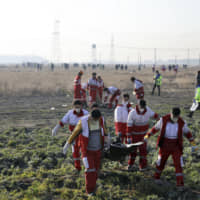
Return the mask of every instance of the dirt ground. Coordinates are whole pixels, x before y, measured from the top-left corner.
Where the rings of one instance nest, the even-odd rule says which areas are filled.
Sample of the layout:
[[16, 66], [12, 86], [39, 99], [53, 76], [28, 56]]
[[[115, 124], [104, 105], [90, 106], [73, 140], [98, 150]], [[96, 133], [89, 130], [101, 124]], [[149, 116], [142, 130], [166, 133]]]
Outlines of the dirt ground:
[[[151, 91], [153, 84], [153, 74], [150, 69], [145, 69], [139, 72], [135, 70], [123, 71], [107, 70], [103, 71], [97, 70], [97, 73], [101, 74], [106, 86], [116, 86], [124, 92], [128, 92], [131, 96], [131, 100], [135, 105], [136, 100], [132, 93], [132, 84], [129, 80], [131, 76], [141, 79], [145, 85], [145, 97], [150, 107], [161, 115], [167, 113], [174, 106], [180, 106], [183, 113], [188, 113], [191, 105], [194, 94], [195, 82], [195, 74], [198, 68], [191, 68], [193, 69], [181, 70], [178, 74], [176, 78], [173, 72], [168, 72], [162, 73], [163, 77], [163, 84], [161, 88], [161, 96], [158, 98], [156, 90], [154, 96], [151, 95]], [[66, 79], [66, 84], [69, 90], [64, 93], [50, 94], [38, 93], [31, 95], [19, 91], [20, 95], [1, 95], [0, 102], [0, 130], [10, 127], [40, 127], [47, 126], [51, 127], [70, 109], [73, 98], [72, 84], [73, 82]], [[69, 72], [55, 72], [57, 77], [58, 77], [64, 73], [71, 79], [77, 74], [77, 70]], [[102, 109], [103, 113], [109, 120], [113, 121], [113, 114], [105, 109]], [[83, 76], [84, 82], [90, 77], [91, 71], [86, 71]], [[10, 80], [14, 84], [18, 84], [18, 80], [16, 77], [15, 80]], [[60, 90], [64, 87], [65, 87], [63, 82], [60, 86]], [[37, 73], [33, 72], [32, 77], [37, 76]], [[195, 118], [199, 120], [199, 114], [197, 113]], [[16, 72], [20, 79], [20, 72]]]

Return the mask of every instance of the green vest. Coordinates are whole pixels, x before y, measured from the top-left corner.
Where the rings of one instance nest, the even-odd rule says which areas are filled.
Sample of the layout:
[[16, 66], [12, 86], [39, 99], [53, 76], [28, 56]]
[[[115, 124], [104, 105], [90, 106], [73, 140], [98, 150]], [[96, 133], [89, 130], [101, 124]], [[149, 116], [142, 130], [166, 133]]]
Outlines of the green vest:
[[162, 75], [159, 75], [158, 79], [157, 77], [156, 79], [156, 75], [154, 76], [155, 82], [155, 84], [159, 86], [162, 84]]
[[200, 87], [199, 85], [196, 89], [195, 98], [196, 101], [199, 102], [200, 102]]

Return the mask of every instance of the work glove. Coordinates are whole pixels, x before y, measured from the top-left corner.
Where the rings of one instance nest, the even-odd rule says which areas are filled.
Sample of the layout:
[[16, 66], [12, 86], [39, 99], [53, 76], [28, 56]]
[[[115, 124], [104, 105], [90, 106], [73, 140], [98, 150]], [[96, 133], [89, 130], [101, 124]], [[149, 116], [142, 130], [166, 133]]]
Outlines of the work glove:
[[52, 136], [56, 136], [58, 130], [61, 126], [58, 124], [57, 124], [52, 131]]
[[67, 154], [66, 153], [70, 145], [67, 141], [63, 148], [63, 154]]
[[137, 92], [133, 91], [133, 95], [136, 95], [136, 93]]
[[149, 137], [150, 136], [146, 135], [144, 137], [144, 142], [147, 142]]
[[199, 149], [199, 148], [193, 140], [191, 143], [192, 148], [191, 146], [191, 152], [193, 153], [198, 151]]

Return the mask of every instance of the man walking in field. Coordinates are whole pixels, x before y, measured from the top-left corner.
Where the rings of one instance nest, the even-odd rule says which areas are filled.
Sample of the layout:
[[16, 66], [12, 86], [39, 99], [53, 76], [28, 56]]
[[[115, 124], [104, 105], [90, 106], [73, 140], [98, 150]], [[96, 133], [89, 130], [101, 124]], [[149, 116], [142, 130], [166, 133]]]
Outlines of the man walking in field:
[[115, 128], [115, 132], [118, 137], [119, 138], [121, 143], [128, 142], [126, 141], [126, 137], [127, 121], [129, 112], [132, 110], [132, 107], [130, 103], [129, 102], [129, 94], [124, 94], [122, 104], [118, 104], [116, 108], [115, 109], [114, 114]]
[[103, 95], [104, 83], [102, 79], [101, 76], [99, 76], [97, 77], [98, 85], [98, 92], [100, 100], [101, 104], [102, 102]]
[[155, 82], [153, 87], [152, 94], [153, 95], [154, 95], [154, 91], [157, 86], [158, 90], [158, 96], [160, 96], [160, 87], [162, 83], [162, 76], [159, 72], [157, 69], [156, 74], [154, 77]]
[[74, 100], [81, 100], [81, 80], [83, 73], [82, 71], [79, 71], [77, 75], [74, 80]]
[[197, 72], [196, 82], [196, 86], [200, 85], [200, 71]]
[[65, 155], [70, 144], [72, 144], [75, 140], [80, 134], [80, 141], [82, 157], [82, 160], [85, 167], [85, 172], [86, 192], [87, 192], [89, 196], [93, 196], [95, 192], [97, 177], [98, 179], [98, 173], [100, 168], [101, 160], [101, 155], [104, 145], [104, 126], [103, 121], [99, 120], [101, 119], [101, 113], [98, 109], [94, 109], [91, 113], [90, 115], [85, 116], [81, 118], [74, 130], [72, 134], [67, 141], [63, 149], [63, 152]]
[[139, 100], [144, 99], [144, 86], [142, 81], [135, 78], [136, 77], [131, 77], [130, 81], [131, 79], [131, 82], [135, 83], [134, 84], [134, 89], [133, 94], [137, 97], [135, 98]]
[[192, 106], [191, 106], [189, 115], [187, 116], [191, 118], [192, 118], [193, 115], [196, 110], [200, 109], [200, 84], [198, 85], [197, 85], [195, 93], [195, 95]]
[[94, 102], [95, 104], [97, 96], [98, 88], [98, 84], [96, 76], [96, 72], [93, 72], [92, 75], [92, 79], [91, 77], [88, 81], [87, 87], [88, 85], [89, 93], [89, 97], [90, 107]]
[[[156, 119], [158, 118], [158, 114], [153, 111], [147, 106], [146, 105], [146, 101], [144, 100], [140, 100], [139, 105], [136, 105], [135, 109], [134, 109], [128, 114], [127, 127], [127, 140], [128, 144], [140, 142], [144, 140], [144, 137], [148, 130], [149, 126], [149, 122], [150, 118]], [[139, 167], [141, 171], [145, 170], [147, 166], [147, 146], [146, 141], [144, 144], [139, 146], [139, 154], [140, 156]], [[130, 154], [130, 157], [128, 163], [128, 169], [130, 172], [133, 168], [137, 154], [137, 147], [134, 152]]]
[[168, 114], [161, 118], [160, 119], [152, 129], [147, 133], [145, 137], [145, 141], [147, 141], [149, 137], [160, 131], [160, 134], [158, 138], [157, 143], [158, 147], [160, 148], [159, 151], [158, 159], [156, 163], [156, 171], [154, 175], [154, 176], [156, 183], [161, 183], [160, 177], [169, 156], [172, 155], [172, 158], [174, 163], [176, 174], [176, 184], [179, 189], [183, 189], [184, 184], [183, 177], [183, 160], [182, 156], [183, 152], [183, 136], [187, 137], [192, 146], [192, 150], [194, 151], [198, 150], [198, 148], [195, 143], [192, 135], [185, 121], [180, 117], [180, 112], [181, 114], [180, 108], [173, 108], [170, 114]]
[[[54, 136], [56, 135], [58, 130], [60, 127], [64, 127], [65, 124], [67, 124], [69, 125], [69, 129], [71, 133], [72, 133], [74, 129], [78, 122], [83, 116], [88, 115], [88, 111], [84, 109], [82, 109], [82, 105], [81, 101], [77, 100], [73, 103], [74, 108], [68, 111], [62, 119], [56, 126], [52, 131], [52, 136]], [[79, 137], [77, 137], [72, 146], [72, 153], [74, 161], [75, 167], [79, 172], [81, 170], [80, 159], [80, 142]]]

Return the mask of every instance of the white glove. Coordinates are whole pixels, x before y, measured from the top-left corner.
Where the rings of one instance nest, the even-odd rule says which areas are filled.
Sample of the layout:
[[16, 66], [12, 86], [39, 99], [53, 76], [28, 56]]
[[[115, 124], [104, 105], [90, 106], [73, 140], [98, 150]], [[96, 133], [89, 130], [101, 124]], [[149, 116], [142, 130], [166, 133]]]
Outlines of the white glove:
[[70, 145], [67, 141], [63, 148], [63, 154], [67, 154], [66, 153]]
[[56, 136], [56, 134], [59, 128], [61, 127], [60, 124], [57, 124], [52, 131], [52, 136]]

